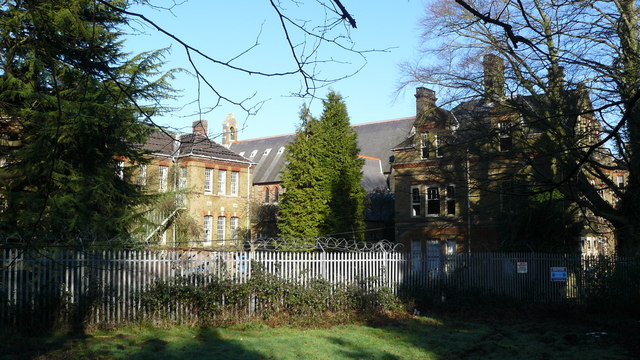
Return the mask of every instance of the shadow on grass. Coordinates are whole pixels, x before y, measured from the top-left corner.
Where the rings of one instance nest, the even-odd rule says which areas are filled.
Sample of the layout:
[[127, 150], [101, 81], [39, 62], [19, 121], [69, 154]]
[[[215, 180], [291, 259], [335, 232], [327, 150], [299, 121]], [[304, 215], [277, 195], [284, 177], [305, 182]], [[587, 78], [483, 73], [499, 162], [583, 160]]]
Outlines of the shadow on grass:
[[146, 335], [139, 336], [115, 331], [115, 335], [81, 335], [77, 334], [31, 336], [24, 334], [15, 334], [3, 337], [4, 341], [0, 345], [0, 360], [61, 360], [90, 359], [94, 360], [123, 359], [141, 360], [146, 359], [160, 360], [181, 359], [264, 359], [264, 356], [246, 349], [235, 341], [222, 339], [217, 329], [211, 328], [181, 330], [180, 335], [173, 335], [171, 330], [146, 328]]
[[69, 335], [22, 339], [17, 335], [5, 337], [0, 343], [0, 359], [53, 359], [90, 359], [94, 360], [111, 359], [157, 360], [170, 359], [274, 359], [297, 358], [334, 359], [485, 359], [629, 359], [638, 357], [621, 346], [620, 334], [625, 328], [621, 324], [615, 329], [602, 324], [554, 317], [544, 318], [482, 318], [466, 315], [462, 316], [451, 315], [397, 319], [383, 319], [370, 323], [368, 327], [351, 325], [322, 329], [297, 330], [290, 328], [272, 328], [260, 323], [250, 323], [221, 330], [217, 328], [191, 328], [183, 326], [166, 329], [140, 326], [133, 326], [106, 333], [96, 332], [91, 335]]

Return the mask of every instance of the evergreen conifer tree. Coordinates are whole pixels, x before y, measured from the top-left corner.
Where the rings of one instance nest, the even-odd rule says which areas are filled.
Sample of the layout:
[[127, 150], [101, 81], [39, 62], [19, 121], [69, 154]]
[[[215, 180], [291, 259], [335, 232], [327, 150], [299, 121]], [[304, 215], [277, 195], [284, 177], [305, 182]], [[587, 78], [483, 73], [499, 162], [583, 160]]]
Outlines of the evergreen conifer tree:
[[[65, 241], [90, 236], [93, 240], [124, 239], [135, 208], [145, 200], [139, 188], [127, 181], [126, 170], [120, 168], [123, 158], [132, 163], [143, 161], [140, 145], [152, 128], [141, 118], [143, 113], [152, 114], [155, 108], [145, 107], [142, 102], [155, 104], [169, 92], [165, 75], [158, 75], [160, 51], [131, 58], [123, 53], [119, 32], [128, 20], [121, 13], [99, 2], [84, 0], [6, 1], [0, 8], [0, 122], [1, 134], [5, 141], [0, 144], [0, 200], [4, 202], [0, 222], [0, 236], [12, 236], [26, 242], [35, 240]], [[113, 0], [113, 4], [122, 5], [122, 1]]]
[[326, 187], [327, 175], [321, 160], [322, 154], [318, 146], [319, 124], [318, 120], [312, 117], [305, 104], [300, 113], [301, 124], [296, 134], [294, 141], [288, 144], [286, 156], [287, 164], [282, 175], [282, 185], [286, 191], [281, 198], [278, 225], [281, 237], [288, 240], [305, 241], [312, 247], [316, 238], [326, 231], [326, 219], [329, 213], [329, 200], [330, 193]]
[[282, 184], [286, 191], [283, 195], [280, 207], [278, 226], [282, 237], [286, 239], [304, 239], [312, 245], [313, 238], [322, 235], [332, 235], [336, 237], [364, 239], [364, 191], [360, 184], [364, 161], [358, 157], [357, 135], [350, 125], [345, 103], [340, 95], [332, 91], [323, 103], [324, 107], [323, 114], [319, 120], [312, 117], [304, 106], [301, 113], [302, 124], [293, 142], [288, 145], [287, 159], [288, 163], [283, 171]]
[[324, 154], [321, 158], [321, 165], [327, 175], [327, 186], [330, 193], [329, 204], [331, 214], [326, 223], [328, 232], [334, 236], [364, 240], [364, 222], [363, 218], [365, 193], [360, 183], [362, 178], [363, 159], [358, 157], [359, 151], [357, 143], [357, 135], [351, 126], [346, 106], [340, 94], [331, 91], [323, 103], [323, 112], [319, 122], [318, 148]]

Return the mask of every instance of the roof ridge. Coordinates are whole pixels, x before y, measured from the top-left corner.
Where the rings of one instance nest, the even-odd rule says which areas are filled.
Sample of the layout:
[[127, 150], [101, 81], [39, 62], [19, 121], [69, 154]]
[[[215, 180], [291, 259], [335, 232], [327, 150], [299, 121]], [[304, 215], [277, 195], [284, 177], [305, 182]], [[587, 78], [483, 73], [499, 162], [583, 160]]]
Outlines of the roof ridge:
[[414, 116], [410, 116], [406, 117], [398, 118], [383, 120], [370, 122], [358, 124], [350, 125], [353, 127], [364, 126], [368, 125], [385, 123], [390, 122], [401, 121], [406, 120], [413, 119], [416, 117]]
[[[407, 117], [398, 118], [383, 120], [351, 125], [351, 127], [356, 127], [369, 125], [376, 124], [399, 121], [414, 119], [416, 116], [409, 116]], [[248, 139], [242, 140], [236, 140], [231, 142], [232, 144], [241, 143], [252, 141], [271, 139], [276, 138], [290, 136], [295, 135], [295, 133], [288, 133], [286, 134], [277, 135], [255, 138]]]

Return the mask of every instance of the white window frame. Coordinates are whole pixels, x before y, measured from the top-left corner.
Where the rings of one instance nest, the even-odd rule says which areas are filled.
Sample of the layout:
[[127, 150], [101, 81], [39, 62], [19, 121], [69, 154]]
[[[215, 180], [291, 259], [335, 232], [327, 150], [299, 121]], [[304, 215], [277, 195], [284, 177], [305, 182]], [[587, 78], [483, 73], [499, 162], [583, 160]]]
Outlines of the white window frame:
[[164, 192], [168, 190], [168, 166], [160, 165], [159, 168], [159, 190], [160, 192]]
[[[429, 134], [427, 133], [421, 133], [420, 136], [420, 154], [422, 159], [428, 159], [430, 154], [430, 146], [429, 137], [428, 139]], [[425, 153], [426, 150], [426, 155]]]
[[624, 175], [616, 175], [616, 183], [619, 188], [623, 189], [625, 187], [624, 184]]
[[231, 174], [231, 195], [234, 196], [238, 196], [239, 184], [239, 172], [237, 171], [232, 171]]
[[[425, 193], [426, 200], [425, 205], [425, 212], [426, 216], [441, 216], [441, 207], [440, 190], [439, 186], [427, 186]], [[437, 213], [430, 212], [430, 204], [437, 202]]]
[[178, 186], [179, 190], [183, 190], [187, 188], [188, 184], [187, 179], [187, 167], [183, 166], [184, 167], [180, 167], [180, 178], [179, 176]]
[[223, 244], [225, 239], [226, 216], [218, 216], [217, 219], [217, 228], [216, 226], [217, 234], [217, 240], [219, 244]]
[[218, 170], [218, 186], [217, 191], [218, 195], [225, 195], [226, 193], [226, 183], [227, 171], [225, 170]]
[[231, 237], [233, 241], [237, 241], [238, 232], [239, 224], [239, 218], [237, 217], [231, 217], [230, 220], [230, 231]]
[[204, 171], [204, 191], [207, 195], [212, 193], [213, 185], [213, 173], [214, 169], [210, 168], [205, 168]]
[[203, 220], [203, 224], [204, 238], [203, 243], [206, 247], [207, 246], [211, 245], [212, 241], [212, 216], [210, 215], [205, 215]]
[[418, 186], [413, 186], [411, 187], [410, 196], [410, 204], [411, 202], [410, 211], [412, 217], [418, 217], [422, 215], [423, 211], [422, 212], [421, 200], [420, 187]]
[[147, 183], [147, 165], [140, 165], [138, 169], [138, 185], [145, 186]]

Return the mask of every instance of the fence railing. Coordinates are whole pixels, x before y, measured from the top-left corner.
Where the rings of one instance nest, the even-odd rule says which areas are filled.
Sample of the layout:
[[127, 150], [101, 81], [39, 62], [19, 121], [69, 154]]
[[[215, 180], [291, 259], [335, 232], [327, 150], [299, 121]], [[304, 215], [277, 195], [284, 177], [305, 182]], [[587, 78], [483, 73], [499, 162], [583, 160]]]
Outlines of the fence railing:
[[237, 282], [246, 282], [251, 276], [253, 267], [260, 266], [264, 272], [304, 284], [313, 279], [323, 279], [334, 284], [350, 284], [367, 279], [370, 286], [386, 286], [396, 293], [402, 290], [424, 291], [444, 294], [453, 290], [458, 294], [470, 292], [509, 297], [532, 303], [581, 303], [594, 285], [598, 285], [597, 277], [628, 264], [614, 259], [588, 259], [572, 254], [494, 253], [465, 254], [452, 256], [429, 257], [425, 254], [414, 254], [394, 252], [315, 253], [309, 252], [229, 252], [165, 250], [159, 251], [78, 251], [55, 249], [40, 250], [0, 249], [0, 323], [17, 324], [26, 313], [32, 318], [42, 317], [44, 322], [60, 314], [71, 316], [79, 309], [85, 309], [85, 321], [96, 323], [114, 323], [137, 318], [143, 311], [139, 295], [157, 281], [172, 282], [179, 278], [198, 286], [223, 278]]

